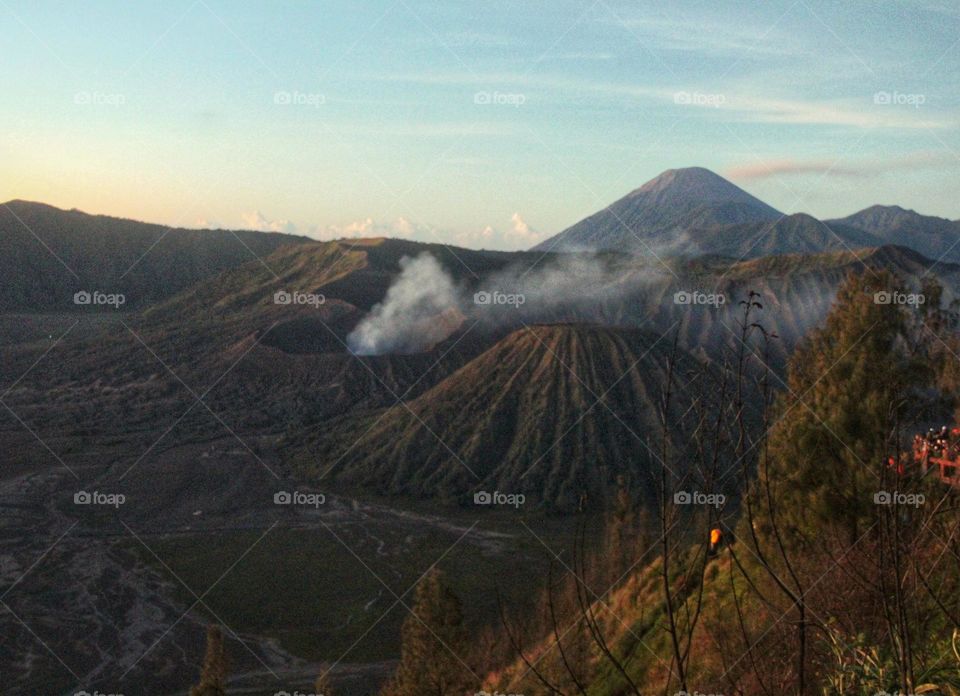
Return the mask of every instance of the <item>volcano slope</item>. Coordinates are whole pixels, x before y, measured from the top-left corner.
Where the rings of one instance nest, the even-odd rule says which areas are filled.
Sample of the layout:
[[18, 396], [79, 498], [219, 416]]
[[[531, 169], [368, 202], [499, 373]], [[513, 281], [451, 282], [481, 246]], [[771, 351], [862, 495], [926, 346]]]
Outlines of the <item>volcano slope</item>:
[[[477, 491], [522, 493], [528, 502], [551, 509], [571, 511], [603, 499], [621, 475], [647, 488], [653, 481], [649, 476], [658, 470], [661, 426], [658, 408], [673, 359], [674, 378], [685, 384], [697, 373], [697, 362], [685, 354], [673, 353], [668, 337], [641, 330], [577, 325], [532, 325], [515, 331], [419, 397], [403, 405], [342, 419], [312, 436], [299, 460], [309, 476], [365, 486], [384, 494], [434, 497], [449, 502], [467, 503]], [[685, 395], [673, 403], [666, 419], [671, 438], [684, 430]]]
[[[911, 287], [932, 273], [945, 286], [947, 302], [959, 296], [960, 266], [930, 261], [910, 250], [894, 247], [810, 255], [788, 255], [737, 262], [715, 258], [659, 263], [623, 254], [599, 255], [481, 252], [379, 238], [352, 242], [311, 243], [281, 248], [263, 259], [227, 271], [143, 312], [119, 315], [101, 331], [79, 332], [4, 348], [0, 376], [10, 388], [3, 400], [23, 422], [11, 417], [0, 427], [0, 437], [15, 460], [37, 433], [69, 465], [93, 458], [100, 464], [131, 465], [147, 447], [164, 448], [178, 439], [198, 441], [234, 432], [273, 448], [279, 435], [349, 427], [343, 416], [371, 412], [415, 399], [510, 333], [535, 324], [584, 323], [647, 330], [658, 336], [676, 327], [680, 348], [709, 363], [735, 340], [738, 303], [750, 290], [760, 293], [765, 327], [780, 336], [770, 350], [769, 363], [777, 371], [796, 342], [824, 317], [845, 274], [875, 268], [892, 269]], [[402, 258], [433, 255], [457, 292], [449, 309], [451, 335], [407, 354], [354, 355], [348, 348], [348, 335], [384, 298], [402, 274]], [[475, 305], [470, 296], [480, 288], [526, 293], [526, 304], [517, 308]], [[322, 294], [326, 301], [318, 306], [274, 303], [274, 294], [280, 290]], [[722, 306], [677, 303], [675, 295], [680, 292], [717, 292], [727, 300]], [[99, 321], [103, 313], [76, 316], [80, 324]], [[592, 360], [587, 352], [569, 356], [571, 362]], [[199, 395], [217, 418], [196, 404]], [[329, 442], [350, 439], [331, 432]], [[584, 363], [576, 374], [590, 373]], [[609, 359], [602, 349], [596, 360]]]

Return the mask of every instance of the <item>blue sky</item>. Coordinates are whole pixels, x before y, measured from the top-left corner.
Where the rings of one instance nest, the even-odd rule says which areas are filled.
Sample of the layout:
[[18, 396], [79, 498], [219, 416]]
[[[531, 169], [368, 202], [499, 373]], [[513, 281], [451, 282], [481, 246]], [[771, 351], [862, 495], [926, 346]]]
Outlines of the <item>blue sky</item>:
[[874, 203], [897, 204], [945, 217], [960, 218], [957, 176], [960, 172], [960, 6], [945, 0], [892, 3], [862, 2], [575, 2], [226, 2], [222, 0], [88, 3], [0, 0], [0, 199], [20, 198], [175, 225], [288, 230], [319, 236], [387, 234], [480, 247], [523, 248], [579, 220], [668, 168], [697, 165], [716, 170], [783, 212], [805, 211], [824, 218], [844, 215]]

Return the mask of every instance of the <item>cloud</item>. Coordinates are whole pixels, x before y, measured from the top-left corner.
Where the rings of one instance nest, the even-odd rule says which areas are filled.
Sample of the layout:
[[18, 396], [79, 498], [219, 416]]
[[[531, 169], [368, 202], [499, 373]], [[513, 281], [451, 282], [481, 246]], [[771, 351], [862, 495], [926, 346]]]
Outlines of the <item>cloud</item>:
[[[523, 132], [518, 126], [502, 120], [436, 121], [419, 120], [414, 122], [406, 121], [379, 122], [360, 122], [354, 118], [347, 120], [330, 120], [325, 130], [331, 134], [347, 136], [373, 138], [444, 138], [474, 136], [483, 137], [506, 137], [515, 136]], [[469, 99], [472, 103], [473, 96], [471, 92]]]
[[780, 159], [761, 162], [752, 162], [730, 167], [723, 171], [724, 176], [740, 181], [758, 180], [787, 175], [817, 174], [852, 178], [878, 176], [888, 172], [909, 170], [934, 169], [959, 165], [957, 161], [946, 153], [928, 152], [922, 151], [885, 159], [863, 160], [857, 162], [840, 164], [835, 161], [821, 159], [815, 160]]
[[735, 85], [728, 87], [717, 86], [707, 89], [686, 88], [666, 94], [664, 90], [656, 95], [659, 100], [671, 99], [679, 108], [700, 110], [707, 114], [718, 114], [724, 117], [734, 116], [736, 121], [788, 125], [834, 125], [861, 128], [882, 128], [912, 130], [926, 130], [957, 127], [960, 122], [953, 111], [944, 118], [934, 118], [922, 109], [910, 107], [894, 107], [876, 104], [874, 94], [865, 94], [857, 99], [833, 100], [797, 99], [783, 99], [771, 96], [763, 96], [761, 86]]
[[242, 229], [246, 229], [267, 232], [280, 232], [288, 234], [297, 234], [297, 226], [289, 220], [282, 219], [272, 220], [267, 218], [258, 210], [251, 212], [245, 212], [241, 213]]
[[784, 175], [815, 174], [829, 174], [837, 176], [863, 176], [865, 172], [853, 167], [842, 166], [828, 160], [821, 160], [799, 161], [791, 159], [780, 159], [770, 161], [737, 165], [727, 169], [722, 173], [725, 177], [741, 181], [759, 180]]
[[511, 215], [509, 226], [497, 227], [488, 224], [480, 230], [457, 233], [453, 235], [454, 241], [459, 245], [470, 248], [509, 250], [526, 250], [547, 238], [549, 234], [531, 227], [519, 212], [515, 212]]
[[344, 238], [388, 237], [428, 243], [448, 243], [467, 248], [509, 250], [526, 250], [550, 235], [531, 227], [519, 212], [513, 212], [508, 224], [501, 227], [487, 225], [480, 229], [457, 232], [411, 221], [402, 216], [391, 222], [377, 221], [370, 217], [339, 225], [329, 225], [325, 227], [315, 227], [301, 232], [315, 239], [325, 241]]
[[219, 221], [215, 219], [208, 218], [201, 216], [194, 221], [192, 228], [197, 229], [223, 229], [223, 227]]
[[511, 221], [513, 224], [513, 232], [522, 237], [528, 237], [537, 234], [532, 232], [528, 224], [524, 221], [519, 212], [514, 212], [511, 217]]
[[[714, 115], [729, 121], [791, 125], [836, 125], [857, 128], [883, 128], [913, 130], [956, 128], [960, 123], [955, 111], [939, 111], [935, 118], [929, 110], [875, 104], [873, 91], [850, 99], [781, 98], [782, 80], [756, 78], [723, 84], [705, 85], [692, 83], [658, 86], [588, 80], [551, 75], [530, 75], [514, 73], [425, 72], [412, 74], [366, 74], [360, 78], [375, 81], [431, 85], [468, 90], [483, 86], [490, 90], [514, 90], [540, 102], [569, 103], [573, 94], [633, 104], [658, 104], [684, 110], [697, 109], [706, 115]], [[501, 123], [499, 135], [523, 135], [508, 124]], [[461, 130], [463, 135], [493, 135], [485, 130], [472, 131], [464, 126]], [[693, 97], [686, 103], [678, 103], [679, 94]], [[435, 134], [431, 125], [425, 133], [406, 133], [410, 135]]]
[[613, 53], [605, 51], [571, 51], [573, 52], [549, 53], [542, 60], [563, 60], [586, 61], [605, 61], [613, 59], [615, 57]]
[[838, 125], [862, 128], [924, 129], [956, 127], [956, 120], [939, 120], [928, 118], [920, 109], [904, 108], [893, 108], [874, 105], [874, 94], [866, 94], [857, 101], [846, 100], [842, 101], [793, 100], [759, 97], [744, 97], [736, 94], [728, 95], [725, 102], [719, 106], [718, 110], [735, 111], [742, 115], [744, 121], [796, 125]]
[[728, 57], [739, 59], [752, 53], [757, 59], [772, 56], [791, 56], [802, 55], [804, 51], [793, 33], [777, 29], [776, 25], [770, 26], [744, 22], [741, 16], [734, 22], [723, 19], [705, 19], [695, 16], [686, 16], [679, 19], [671, 19], [658, 16], [617, 13], [612, 12], [600, 20], [600, 23], [624, 27], [646, 45], [662, 51], [697, 53], [717, 58]]
[[371, 216], [340, 225], [335, 224], [324, 227], [314, 227], [307, 230], [306, 234], [312, 238], [324, 241], [345, 238], [362, 238], [385, 237], [406, 239], [416, 241], [435, 242], [440, 239], [433, 227], [413, 222], [401, 216], [392, 222], [375, 221]]

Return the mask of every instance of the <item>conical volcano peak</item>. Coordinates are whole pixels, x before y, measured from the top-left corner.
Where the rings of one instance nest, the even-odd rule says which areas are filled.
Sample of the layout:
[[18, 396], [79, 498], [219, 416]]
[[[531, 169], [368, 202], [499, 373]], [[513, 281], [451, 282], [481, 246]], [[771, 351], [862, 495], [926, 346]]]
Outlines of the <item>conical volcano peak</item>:
[[654, 248], [670, 250], [686, 240], [688, 230], [728, 225], [769, 223], [783, 216], [778, 211], [717, 174], [703, 167], [668, 169], [612, 204], [538, 245], [535, 249], [556, 251], [611, 250], [644, 253]]
[[651, 203], [681, 205], [712, 203], [742, 203], [768, 208], [764, 203], [721, 176], [705, 168], [699, 167], [682, 168], [666, 170], [631, 193], [630, 198], [642, 196]]
[[661, 190], [670, 186], [733, 186], [727, 180], [710, 170], [702, 167], [669, 168], [644, 184], [639, 190], [650, 191]]

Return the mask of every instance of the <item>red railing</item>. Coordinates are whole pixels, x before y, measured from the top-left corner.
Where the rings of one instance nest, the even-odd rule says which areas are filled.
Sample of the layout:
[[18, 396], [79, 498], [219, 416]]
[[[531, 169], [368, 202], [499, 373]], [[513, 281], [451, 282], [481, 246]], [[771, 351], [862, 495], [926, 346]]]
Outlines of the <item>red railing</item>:
[[924, 476], [934, 467], [940, 481], [945, 484], [960, 488], [960, 436], [960, 429], [955, 428], [951, 431], [950, 436], [934, 437], [917, 435], [914, 439], [913, 454], [913, 462], [919, 466]]

